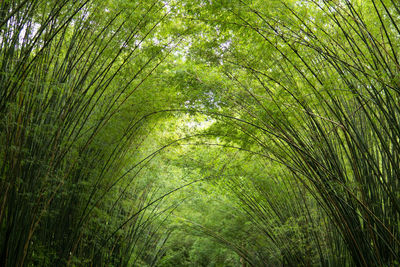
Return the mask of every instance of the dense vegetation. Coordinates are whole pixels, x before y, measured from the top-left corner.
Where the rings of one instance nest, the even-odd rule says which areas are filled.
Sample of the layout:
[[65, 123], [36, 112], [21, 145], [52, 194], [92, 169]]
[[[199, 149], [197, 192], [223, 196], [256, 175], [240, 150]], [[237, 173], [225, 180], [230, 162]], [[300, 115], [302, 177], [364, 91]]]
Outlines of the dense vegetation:
[[398, 54], [400, 50], [400, 4], [393, 0], [214, 0], [160, 0], [140, 1], [118, 0], [3, 0], [0, 8], [0, 266], [380, 266], [398, 266], [400, 256], [400, 67]]

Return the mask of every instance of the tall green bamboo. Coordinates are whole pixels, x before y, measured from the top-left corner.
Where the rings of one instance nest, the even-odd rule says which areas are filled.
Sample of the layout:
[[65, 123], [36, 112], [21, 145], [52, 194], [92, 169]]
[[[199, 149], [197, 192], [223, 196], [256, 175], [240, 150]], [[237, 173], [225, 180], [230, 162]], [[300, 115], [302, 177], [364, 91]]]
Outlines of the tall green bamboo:
[[[1, 61], [0, 82], [0, 178], [1, 199], [0, 204], [0, 266], [22, 266], [28, 264], [55, 265], [70, 265], [82, 260], [105, 265], [115, 251], [117, 258], [125, 240], [121, 234], [104, 248], [100, 244], [112, 229], [101, 230], [97, 229], [105, 217], [127, 212], [118, 199], [127, 196], [116, 190], [121, 188], [121, 178], [114, 182], [122, 172], [127, 157], [143, 157], [138, 148], [147, 132], [143, 116], [152, 111], [139, 106], [140, 101], [133, 100], [133, 96], [166, 57], [174, 43], [153, 43], [149, 41], [168, 16], [169, 12], [162, 1], [129, 3], [125, 1], [102, 2], [85, 0], [79, 1], [1, 1], [0, 11], [1, 39], [0, 56]], [[115, 201], [115, 209], [105, 213], [99, 206]], [[143, 230], [151, 226], [149, 218], [147, 224], [140, 226]], [[134, 179], [136, 176], [125, 174], [123, 179]], [[134, 224], [127, 224], [126, 228], [136, 229]], [[114, 226], [124, 222], [122, 217]], [[127, 119], [123, 112], [131, 112]], [[127, 110], [128, 105], [137, 106]], [[138, 238], [130, 233], [131, 239]]]

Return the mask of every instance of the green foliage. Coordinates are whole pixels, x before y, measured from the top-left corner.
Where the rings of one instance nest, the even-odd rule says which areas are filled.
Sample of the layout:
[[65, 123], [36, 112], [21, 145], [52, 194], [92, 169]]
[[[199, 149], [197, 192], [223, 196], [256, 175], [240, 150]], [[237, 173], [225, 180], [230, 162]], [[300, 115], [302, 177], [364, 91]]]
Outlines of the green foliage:
[[223, 1], [133, 1], [119, 0], [97, 1], [33, 1], [13, 0], [0, 3], [0, 266], [278, 266], [396, 266], [400, 252], [399, 143], [399, 5], [391, 0], [347, 1]]

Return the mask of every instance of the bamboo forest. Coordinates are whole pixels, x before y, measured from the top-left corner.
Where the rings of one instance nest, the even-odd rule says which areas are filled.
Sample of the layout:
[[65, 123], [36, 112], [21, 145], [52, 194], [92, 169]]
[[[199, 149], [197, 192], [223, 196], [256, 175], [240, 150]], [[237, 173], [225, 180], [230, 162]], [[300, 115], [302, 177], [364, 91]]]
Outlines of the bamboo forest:
[[395, 0], [0, 0], [0, 267], [45, 266], [127, 266], [150, 267], [200, 266], [223, 267], [278, 266], [383, 266], [400, 266], [400, 2]]

